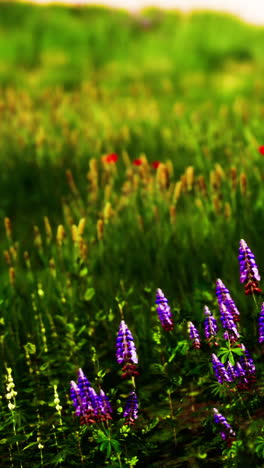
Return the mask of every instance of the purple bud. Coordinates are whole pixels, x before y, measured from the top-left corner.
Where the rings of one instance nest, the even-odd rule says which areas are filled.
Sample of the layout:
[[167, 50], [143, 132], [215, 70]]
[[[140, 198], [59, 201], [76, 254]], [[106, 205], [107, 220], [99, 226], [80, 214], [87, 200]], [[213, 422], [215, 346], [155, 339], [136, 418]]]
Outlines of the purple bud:
[[135, 391], [132, 391], [129, 396], [126, 403], [124, 411], [123, 416], [126, 420], [125, 424], [130, 425], [130, 424], [134, 424], [135, 421], [138, 417], [138, 400]]
[[156, 307], [159, 319], [161, 323], [161, 324], [165, 331], [170, 331], [172, 330], [174, 326], [173, 321], [171, 310], [168, 304], [168, 301], [161, 289], [158, 288], [156, 292], [156, 301], [157, 307]]
[[111, 419], [112, 408], [110, 403], [109, 399], [102, 389], [100, 390], [101, 408], [101, 413], [105, 415], [106, 419]]

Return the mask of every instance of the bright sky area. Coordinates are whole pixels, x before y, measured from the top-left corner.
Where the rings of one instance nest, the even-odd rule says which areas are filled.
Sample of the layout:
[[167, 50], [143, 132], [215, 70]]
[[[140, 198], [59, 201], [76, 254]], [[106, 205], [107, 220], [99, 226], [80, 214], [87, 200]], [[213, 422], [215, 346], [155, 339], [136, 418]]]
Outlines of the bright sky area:
[[203, 9], [203, 8], [229, 12], [233, 13], [250, 22], [257, 24], [264, 24], [264, 0], [161, 0], [163, 1], [155, 0], [104, 0], [100, 1], [80, 0], [29, 0], [38, 3], [53, 3], [84, 4], [95, 4], [106, 5], [116, 7], [126, 8], [130, 10], [135, 11], [145, 6], [157, 6], [163, 8], [173, 8], [180, 9], [184, 11], [188, 11], [192, 9]]

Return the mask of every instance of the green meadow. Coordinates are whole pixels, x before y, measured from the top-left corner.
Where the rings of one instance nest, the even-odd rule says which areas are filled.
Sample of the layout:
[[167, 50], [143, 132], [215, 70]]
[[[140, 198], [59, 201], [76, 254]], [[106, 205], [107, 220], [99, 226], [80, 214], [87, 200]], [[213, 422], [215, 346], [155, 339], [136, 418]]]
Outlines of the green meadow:
[[[264, 276], [264, 126], [264, 28], [247, 25], [234, 17], [205, 11], [184, 15], [179, 12], [149, 9], [133, 15], [125, 11], [91, 7], [44, 7], [0, 1], [0, 164], [0, 468], [87, 467], [136, 468], [264, 467], [264, 370], [259, 317], [262, 301], [262, 279], [246, 294], [239, 277], [238, 247], [243, 238], [254, 255], [260, 276]], [[93, 407], [87, 420], [87, 405], [78, 393], [79, 415], [70, 394], [70, 381], [77, 381], [80, 367], [98, 395], [103, 388], [112, 406], [111, 420]], [[215, 282], [219, 277], [226, 285], [240, 313], [239, 339], [225, 339], [222, 314], [215, 292]], [[121, 366], [116, 359], [116, 339], [121, 319], [125, 322], [133, 337], [138, 358], [137, 374], [122, 378]], [[243, 361], [243, 343], [255, 362], [255, 381], [246, 374], [220, 383], [212, 366], [212, 352], [227, 368]], [[158, 318], [155, 301], [158, 287], [168, 300], [173, 318], [174, 328], [167, 332]], [[204, 334], [204, 306], [208, 306], [218, 322], [217, 345]], [[127, 419], [124, 410], [130, 392], [135, 392], [138, 400], [138, 415]], [[214, 407], [228, 420], [236, 435], [231, 437], [226, 428], [214, 420]], [[195, 347], [189, 335], [190, 320], [199, 331], [199, 346]], [[248, 256], [246, 265], [252, 282], [255, 273]], [[126, 356], [123, 361], [131, 366], [133, 361]]]

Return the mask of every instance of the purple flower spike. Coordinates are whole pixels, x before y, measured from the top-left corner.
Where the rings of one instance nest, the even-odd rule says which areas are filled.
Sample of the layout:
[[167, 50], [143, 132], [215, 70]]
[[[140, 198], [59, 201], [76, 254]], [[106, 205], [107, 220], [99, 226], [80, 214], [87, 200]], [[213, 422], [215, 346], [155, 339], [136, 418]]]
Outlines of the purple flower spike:
[[224, 334], [224, 339], [228, 339], [232, 342], [233, 342], [237, 341], [240, 335], [238, 333], [236, 325], [230, 312], [227, 308], [223, 302], [220, 306], [220, 317], [222, 324], [223, 328], [226, 330]]
[[89, 391], [91, 387], [91, 385], [87, 378], [84, 374], [81, 368], [78, 371], [78, 382], [77, 380], [79, 391], [80, 389], [80, 394], [82, 398], [89, 398]]
[[237, 374], [236, 369], [230, 362], [229, 360], [226, 368], [226, 371], [230, 379], [230, 381], [234, 381], [237, 377]]
[[124, 411], [123, 416], [126, 420], [125, 424], [128, 425], [134, 424], [135, 421], [138, 417], [138, 400], [135, 391], [132, 391], [129, 396], [126, 403]]
[[117, 362], [123, 365], [122, 371], [123, 371], [122, 377], [124, 378], [138, 375], [136, 368], [136, 364], [138, 363], [138, 359], [135, 346], [133, 337], [124, 320], [122, 320], [119, 329], [116, 341], [116, 354]]
[[109, 399], [102, 389], [100, 391], [101, 409], [102, 414], [105, 416], [105, 419], [112, 419], [111, 415], [112, 411], [112, 409]]
[[256, 381], [256, 370], [253, 359], [252, 358], [249, 352], [245, 347], [242, 343], [241, 348], [244, 352], [244, 356], [240, 356], [239, 363], [242, 369], [245, 373], [245, 376], [241, 381], [239, 385], [239, 389], [245, 390], [249, 390], [249, 389]]
[[217, 279], [216, 284], [216, 294], [219, 306], [220, 310], [223, 303], [232, 317], [235, 323], [240, 321], [240, 314], [235, 304], [235, 303], [231, 297], [229, 291], [221, 280], [222, 279]]
[[204, 306], [204, 313], [206, 317], [205, 319], [204, 326], [205, 336], [209, 345], [215, 344], [213, 345], [218, 346], [218, 344], [216, 340], [216, 334], [218, 330], [218, 328], [216, 320], [207, 306]]
[[70, 384], [70, 397], [72, 400], [75, 411], [76, 416], [81, 416], [83, 412], [82, 404], [82, 400], [80, 394], [80, 390], [77, 385], [74, 381], [71, 381]]
[[194, 325], [190, 320], [188, 323], [188, 328], [189, 336], [192, 342], [193, 347], [197, 349], [201, 348], [200, 347], [200, 337], [198, 331]]
[[262, 304], [260, 313], [258, 321], [259, 329], [259, 338], [258, 340], [261, 345], [264, 341], [264, 301]]
[[230, 382], [232, 381], [227, 371], [226, 370], [224, 365], [218, 358], [215, 354], [212, 354], [212, 364], [215, 375], [219, 383], [222, 384], [225, 382]]
[[258, 268], [255, 261], [255, 257], [243, 239], [240, 240], [238, 260], [240, 267], [240, 283], [246, 283], [244, 287], [246, 296], [255, 293], [261, 293], [262, 291], [258, 286], [258, 281], [260, 281], [260, 277], [259, 273]]
[[236, 434], [233, 430], [231, 426], [227, 421], [225, 417], [215, 408], [213, 408], [214, 415], [214, 419], [215, 423], [221, 425], [221, 429], [222, 429], [220, 433], [223, 440], [225, 440], [229, 446], [230, 446], [236, 437]]
[[157, 311], [160, 322], [165, 331], [171, 331], [174, 327], [172, 315], [171, 310], [168, 304], [168, 301], [161, 289], [158, 288], [156, 292], [156, 297]]

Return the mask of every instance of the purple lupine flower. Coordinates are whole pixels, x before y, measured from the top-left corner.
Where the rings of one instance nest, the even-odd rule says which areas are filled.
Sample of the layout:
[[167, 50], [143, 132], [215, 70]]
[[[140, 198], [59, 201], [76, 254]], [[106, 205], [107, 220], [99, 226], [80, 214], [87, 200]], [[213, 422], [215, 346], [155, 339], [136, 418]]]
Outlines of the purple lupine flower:
[[243, 351], [244, 351], [244, 355], [239, 358], [239, 363], [241, 367], [245, 373], [245, 376], [241, 382], [240, 388], [243, 389], [248, 390], [250, 386], [256, 382], [256, 370], [253, 359], [252, 358], [249, 352], [242, 343], [240, 346]]
[[102, 389], [101, 389], [99, 394], [101, 402], [101, 412], [105, 417], [105, 419], [112, 419], [111, 415], [112, 411], [112, 408], [109, 399]]
[[70, 384], [70, 397], [72, 400], [72, 401], [75, 411], [76, 416], [80, 416], [83, 414], [82, 399], [80, 394], [80, 390], [76, 383], [73, 381], [71, 381]]
[[117, 362], [123, 365], [122, 371], [123, 371], [122, 377], [124, 378], [132, 376], [137, 376], [138, 374], [136, 368], [137, 362], [138, 364], [138, 359], [135, 346], [133, 337], [124, 320], [121, 321], [116, 341], [116, 354]]
[[192, 342], [193, 347], [197, 349], [201, 348], [200, 347], [200, 337], [198, 331], [194, 325], [190, 320], [188, 323], [188, 328], [189, 336]]
[[168, 301], [161, 289], [158, 288], [156, 292], [156, 301], [157, 307], [156, 307], [159, 319], [161, 323], [161, 324], [165, 331], [170, 331], [172, 330], [174, 326], [173, 321], [171, 310], [168, 304]]
[[223, 328], [226, 330], [224, 334], [224, 339], [228, 339], [232, 342], [233, 342], [237, 341], [240, 335], [239, 334], [235, 323], [231, 314], [227, 308], [224, 303], [221, 303], [220, 308], [220, 317], [222, 324]]
[[90, 424], [96, 422], [96, 415], [91, 403], [90, 398], [91, 385], [81, 369], [78, 369], [78, 385], [73, 381], [71, 381], [70, 386], [70, 396], [73, 401], [73, 405], [75, 409], [76, 416], [80, 416], [80, 424]]
[[216, 334], [218, 330], [218, 328], [216, 320], [207, 306], [204, 306], [204, 313], [206, 317], [205, 319], [204, 326], [205, 335], [208, 343], [211, 345], [212, 344], [218, 346], [218, 344], [216, 340]]
[[239, 322], [240, 320], [240, 314], [235, 304], [235, 303], [231, 297], [229, 291], [221, 280], [222, 279], [217, 279], [216, 284], [216, 294], [219, 306], [220, 309], [223, 303], [226, 307], [229, 313], [231, 313], [234, 322]]
[[262, 291], [258, 286], [258, 281], [260, 281], [260, 277], [257, 265], [256, 264], [254, 255], [246, 243], [242, 238], [240, 241], [238, 258], [240, 267], [240, 283], [246, 283], [244, 287], [246, 295], [257, 293], [261, 293]]
[[215, 375], [219, 383], [222, 384], [225, 382], [231, 382], [231, 377], [230, 379], [229, 375], [226, 370], [224, 365], [218, 358], [215, 354], [212, 354], [212, 364]]
[[221, 426], [222, 431], [220, 432], [222, 439], [226, 441], [228, 445], [232, 444], [233, 440], [236, 438], [236, 434], [233, 430], [231, 426], [227, 421], [225, 417], [215, 408], [213, 408], [214, 416], [214, 420], [216, 424], [220, 424]]
[[235, 366], [233, 366], [230, 362], [229, 360], [228, 363], [226, 367], [226, 371], [230, 379], [230, 381], [233, 381], [237, 378], [237, 374]]
[[135, 421], [138, 417], [138, 400], [135, 391], [132, 391], [129, 396], [127, 400], [123, 414], [123, 416], [126, 420], [125, 424], [128, 425], [134, 424]]
[[259, 330], [259, 338], [258, 340], [260, 344], [264, 342], [264, 303], [263, 301], [261, 308], [261, 309], [258, 320]]

